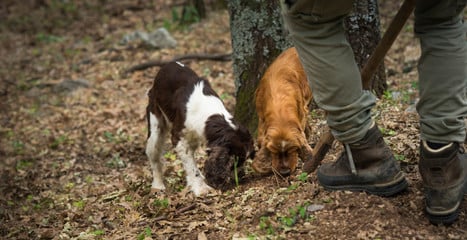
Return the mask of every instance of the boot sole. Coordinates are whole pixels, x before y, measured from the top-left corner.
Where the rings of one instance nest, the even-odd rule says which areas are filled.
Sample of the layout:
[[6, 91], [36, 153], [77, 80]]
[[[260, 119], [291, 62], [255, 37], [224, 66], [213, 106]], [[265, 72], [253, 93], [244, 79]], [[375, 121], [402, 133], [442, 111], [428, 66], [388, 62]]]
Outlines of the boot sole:
[[[458, 204], [453, 208], [452, 212], [448, 213], [443, 212], [439, 212], [432, 210], [427, 207], [425, 208], [425, 212], [427, 215], [430, 222], [431, 223], [435, 225], [439, 225], [442, 224], [448, 226], [455, 222], [458, 218], [460, 211], [459, 209], [461, 204], [463, 200], [463, 197], [460, 197], [460, 199], [459, 204]], [[463, 184], [464, 184], [463, 189], [463, 195], [467, 194], [467, 180], [465, 180]]]
[[459, 214], [459, 208], [457, 208], [454, 212], [446, 215], [434, 215], [428, 212], [428, 209], [425, 209], [425, 211], [427, 215], [430, 222], [431, 223], [435, 225], [440, 225], [442, 224], [448, 226], [455, 222], [458, 218]]
[[329, 185], [325, 185], [321, 184], [326, 190], [330, 190], [334, 191], [339, 190], [343, 190], [359, 192], [366, 192], [374, 195], [386, 197], [392, 196], [401, 192], [408, 188], [408, 184], [406, 180], [405, 175], [401, 172], [399, 172], [393, 181], [381, 184], [370, 184], [366, 185], [362, 184], [344, 185], [335, 186]]

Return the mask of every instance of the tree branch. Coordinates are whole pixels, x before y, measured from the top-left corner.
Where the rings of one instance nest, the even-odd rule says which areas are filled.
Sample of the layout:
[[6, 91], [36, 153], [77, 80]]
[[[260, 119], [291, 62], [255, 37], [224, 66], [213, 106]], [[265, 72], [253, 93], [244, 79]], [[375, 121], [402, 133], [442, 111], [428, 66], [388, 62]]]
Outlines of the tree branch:
[[130, 73], [136, 71], [142, 70], [153, 67], [159, 66], [159, 67], [171, 62], [175, 61], [190, 60], [192, 59], [197, 60], [202, 60], [223, 61], [231, 61], [231, 53], [227, 53], [229, 54], [190, 54], [173, 58], [172, 60], [153, 60], [143, 63], [135, 65], [125, 70], [126, 73]]

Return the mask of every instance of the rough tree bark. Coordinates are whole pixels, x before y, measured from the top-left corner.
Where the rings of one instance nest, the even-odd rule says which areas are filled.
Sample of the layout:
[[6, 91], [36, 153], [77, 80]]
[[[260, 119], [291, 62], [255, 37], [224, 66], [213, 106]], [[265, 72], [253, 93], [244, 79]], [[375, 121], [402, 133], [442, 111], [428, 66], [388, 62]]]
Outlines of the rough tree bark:
[[[254, 93], [260, 79], [269, 64], [279, 55], [281, 51], [292, 45], [285, 32], [280, 11], [279, 1], [271, 1], [261, 0], [257, 1], [239, 0], [232, 0], [228, 2], [233, 53], [233, 66], [236, 90], [236, 104], [234, 114], [238, 121], [248, 127], [252, 133], [256, 133], [257, 123], [257, 118], [254, 100]], [[354, 50], [357, 63], [362, 67], [380, 39], [380, 26], [376, 0], [368, 0], [364, 1], [355, 1], [354, 10], [345, 21], [345, 25], [349, 40]], [[374, 76], [372, 87], [379, 96], [387, 89], [386, 81], [383, 64]]]
[[[377, 0], [368, 0], [364, 1], [355, 1], [354, 4], [352, 13], [345, 19], [344, 24], [346, 31], [347, 38], [353, 49], [356, 61], [361, 70], [362, 69], [381, 38], [380, 27], [379, 14]], [[379, 98], [387, 88], [386, 76], [385, 71], [384, 63], [383, 61], [374, 74], [371, 81], [371, 89]]]
[[236, 90], [236, 103], [234, 114], [237, 120], [248, 128], [252, 133], [256, 133], [257, 123], [257, 118], [254, 99], [254, 93], [260, 79], [269, 64], [286, 48], [291, 46], [290, 41], [286, 40], [286, 35], [284, 31], [280, 11], [279, 1], [259, 0], [260, 1], [240, 0], [229, 0], [228, 5], [230, 17], [230, 23], [233, 53], [232, 52], [233, 67]]

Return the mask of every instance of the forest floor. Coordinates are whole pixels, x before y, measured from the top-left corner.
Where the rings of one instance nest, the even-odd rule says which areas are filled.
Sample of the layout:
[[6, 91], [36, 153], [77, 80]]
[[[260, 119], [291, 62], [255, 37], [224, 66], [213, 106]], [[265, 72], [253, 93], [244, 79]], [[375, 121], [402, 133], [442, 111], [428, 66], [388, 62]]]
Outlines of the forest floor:
[[[423, 212], [424, 204], [422, 184], [418, 171], [418, 116], [412, 109], [417, 96], [417, 81], [416, 61], [419, 55], [418, 42], [413, 33], [413, 18], [409, 21], [385, 59], [389, 89], [379, 100], [374, 110], [375, 118], [407, 177], [409, 190], [394, 197], [386, 198], [360, 193], [326, 191], [318, 185], [315, 172], [307, 177], [300, 169], [286, 180], [273, 177], [254, 177], [250, 167], [251, 161], [247, 162], [247, 175], [235, 189], [196, 198], [186, 189], [181, 162], [173, 152], [167, 152], [166, 193], [153, 193], [150, 188], [152, 177], [144, 151], [147, 132], [145, 117], [146, 95], [158, 70], [157, 67], [125, 74], [130, 66], [154, 59], [170, 60], [176, 56], [195, 53], [219, 54], [231, 52], [228, 11], [208, 9], [208, 18], [192, 24], [178, 25], [179, 6], [168, 0], [146, 1], [82, 1], [17, 1], [7, 0], [0, 3], [0, 142], [0, 238], [5, 239], [467, 239], [467, 203], [462, 204], [459, 220], [450, 227], [430, 225]], [[213, 61], [183, 61], [197, 73], [208, 79], [232, 112], [235, 102], [232, 63]], [[137, 43], [119, 44], [123, 36], [136, 30], [153, 31], [164, 25], [177, 41], [177, 47], [168, 49], [153, 49]], [[315, 144], [325, 124], [322, 112], [315, 108], [310, 116], [313, 133], [310, 143]], [[392, 1], [380, 1], [380, 11], [383, 30], [399, 7]], [[341, 148], [336, 142], [324, 161], [334, 160]], [[198, 155], [201, 160], [204, 154], [201, 150]]]

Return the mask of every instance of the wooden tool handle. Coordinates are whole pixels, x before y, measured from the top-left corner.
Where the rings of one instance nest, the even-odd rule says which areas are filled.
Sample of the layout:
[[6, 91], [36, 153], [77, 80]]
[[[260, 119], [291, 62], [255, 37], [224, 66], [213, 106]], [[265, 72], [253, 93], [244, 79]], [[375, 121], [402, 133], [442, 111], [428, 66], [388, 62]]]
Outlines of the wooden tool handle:
[[371, 80], [374, 73], [382, 61], [403, 27], [409, 17], [414, 9], [415, 5], [415, 0], [405, 0], [394, 18], [388, 27], [382, 38], [379, 42], [372, 54], [367, 61], [367, 62], [361, 72], [362, 84], [364, 89], [371, 89]]

